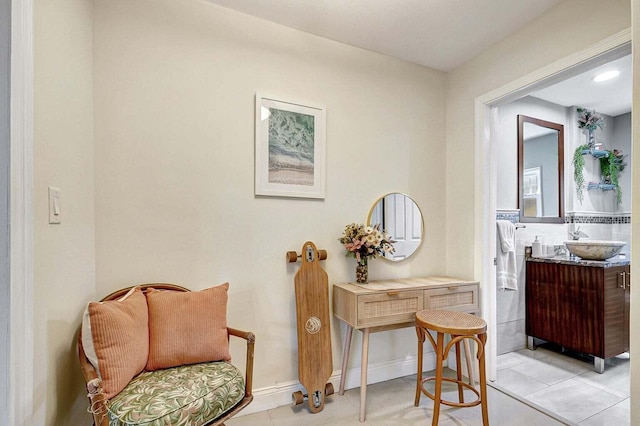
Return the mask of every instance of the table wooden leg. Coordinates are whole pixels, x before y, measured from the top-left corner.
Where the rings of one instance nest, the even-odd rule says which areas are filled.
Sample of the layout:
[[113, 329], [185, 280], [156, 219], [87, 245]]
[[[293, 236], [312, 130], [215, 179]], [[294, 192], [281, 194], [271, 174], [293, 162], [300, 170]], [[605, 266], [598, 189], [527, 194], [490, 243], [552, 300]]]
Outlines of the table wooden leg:
[[365, 421], [366, 400], [367, 382], [368, 360], [369, 338], [370, 333], [368, 328], [363, 329], [362, 348], [361, 373], [360, 403], [360, 415], [359, 419], [361, 423]]
[[339, 391], [339, 395], [344, 395], [346, 376], [348, 361], [350, 353], [351, 342], [353, 331], [353, 327], [347, 324], [347, 329], [343, 351], [342, 369], [341, 374], [340, 384]]
[[414, 406], [418, 407], [419, 405], [422, 392], [422, 378], [423, 360], [423, 356], [425, 337], [424, 333], [428, 332], [418, 326], [416, 328], [418, 340], [417, 361], [418, 366], [417, 370], [416, 381], [416, 391], [414, 403]]

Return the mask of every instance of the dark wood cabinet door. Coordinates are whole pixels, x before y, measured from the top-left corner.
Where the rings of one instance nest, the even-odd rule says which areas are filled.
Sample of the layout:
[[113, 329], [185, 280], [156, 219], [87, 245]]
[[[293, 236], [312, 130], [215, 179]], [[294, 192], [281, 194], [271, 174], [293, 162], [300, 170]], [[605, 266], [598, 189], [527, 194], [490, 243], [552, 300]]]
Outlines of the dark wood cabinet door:
[[604, 322], [603, 331], [605, 338], [604, 358], [608, 358], [629, 350], [629, 276], [630, 266], [623, 266], [621, 267], [609, 268], [605, 269], [604, 278]]

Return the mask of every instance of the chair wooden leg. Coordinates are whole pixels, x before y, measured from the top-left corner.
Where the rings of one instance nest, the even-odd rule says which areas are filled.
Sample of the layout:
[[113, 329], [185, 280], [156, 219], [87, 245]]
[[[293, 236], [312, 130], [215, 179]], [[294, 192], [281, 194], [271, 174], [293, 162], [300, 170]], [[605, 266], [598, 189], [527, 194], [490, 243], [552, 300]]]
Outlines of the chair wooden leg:
[[436, 352], [437, 350], [436, 359], [436, 369], [435, 390], [435, 394], [433, 415], [432, 426], [437, 426], [439, 417], [440, 408], [442, 397], [442, 387], [443, 365], [443, 360], [444, 356], [443, 352], [444, 344], [444, 334], [438, 331], [437, 336]]

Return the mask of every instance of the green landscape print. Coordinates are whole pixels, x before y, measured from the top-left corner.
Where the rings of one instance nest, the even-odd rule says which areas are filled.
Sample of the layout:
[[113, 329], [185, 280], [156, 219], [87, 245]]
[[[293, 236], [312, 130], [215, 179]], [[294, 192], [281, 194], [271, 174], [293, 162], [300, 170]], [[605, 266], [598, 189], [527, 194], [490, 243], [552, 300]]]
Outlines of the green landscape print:
[[314, 116], [305, 114], [287, 111], [269, 107], [270, 114], [269, 121], [269, 165], [268, 182], [272, 183], [314, 186]]

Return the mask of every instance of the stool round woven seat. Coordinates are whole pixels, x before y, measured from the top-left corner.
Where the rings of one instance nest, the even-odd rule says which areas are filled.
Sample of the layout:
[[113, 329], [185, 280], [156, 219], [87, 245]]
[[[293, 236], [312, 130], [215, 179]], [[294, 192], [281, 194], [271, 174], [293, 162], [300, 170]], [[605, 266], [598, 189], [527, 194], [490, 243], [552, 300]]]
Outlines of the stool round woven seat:
[[[488, 414], [484, 350], [486, 340], [486, 334], [487, 324], [483, 319], [467, 313], [455, 311], [429, 309], [416, 312], [416, 330], [418, 337], [418, 367], [415, 406], [419, 406], [420, 397], [423, 393], [434, 401], [434, 405], [432, 425], [437, 426], [441, 404], [456, 407], [470, 407], [481, 405], [482, 409], [483, 425], [488, 426]], [[423, 360], [423, 347], [426, 339], [430, 341], [436, 354], [436, 362], [435, 377], [422, 378]], [[443, 377], [443, 365], [453, 345], [455, 346], [457, 378]], [[473, 340], [477, 345], [477, 357], [479, 365], [479, 389], [473, 379], [468, 342]], [[443, 400], [442, 395], [442, 381], [456, 383], [458, 390], [458, 402]], [[465, 343], [469, 383], [463, 381], [460, 348], [461, 342]], [[476, 395], [477, 399], [470, 402], [464, 402], [464, 389], [470, 390]], [[424, 383], [435, 380], [435, 395], [425, 389]], [[445, 334], [450, 335], [450, 341], [445, 345]], [[436, 337], [435, 341], [429, 331], [436, 332]]]
[[456, 335], [465, 334], [463, 335], [485, 333], [487, 325], [485, 321], [481, 318], [464, 312], [430, 309], [416, 312], [416, 324], [434, 331], [438, 331], [449, 334]]

